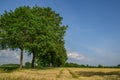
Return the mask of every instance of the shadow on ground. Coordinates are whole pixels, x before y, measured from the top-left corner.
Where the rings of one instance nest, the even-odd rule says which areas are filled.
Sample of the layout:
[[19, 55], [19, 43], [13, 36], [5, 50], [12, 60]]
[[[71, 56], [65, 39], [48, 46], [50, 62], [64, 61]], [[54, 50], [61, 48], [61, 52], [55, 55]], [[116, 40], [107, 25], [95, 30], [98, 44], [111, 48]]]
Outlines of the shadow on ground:
[[80, 76], [88, 77], [95, 76], [108, 76], [115, 75], [119, 77], [120, 77], [120, 72], [115, 71], [113, 72], [97, 72], [85, 71], [76, 71], [75, 73]]

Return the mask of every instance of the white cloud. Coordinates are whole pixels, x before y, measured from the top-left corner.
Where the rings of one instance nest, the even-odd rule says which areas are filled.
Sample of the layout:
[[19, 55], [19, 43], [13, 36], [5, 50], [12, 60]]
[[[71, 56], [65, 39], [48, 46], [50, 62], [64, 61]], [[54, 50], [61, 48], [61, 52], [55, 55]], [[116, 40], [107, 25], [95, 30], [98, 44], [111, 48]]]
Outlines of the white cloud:
[[[9, 50], [0, 50], [0, 64], [14, 63], [20, 64], [19, 63], [20, 57], [20, 51], [12, 51], [8, 49]], [[23, 63], [30, 61], [31, 61], [31, 56], [27, 56], [27, 55], [28, 54], [24, 53]]]
[[15, 51], [14, 55], [16, 59], [20, 59], [20, 55], [16, 52]]
[[84, 60], [85, 58], [86, 57], [76, 52], [71, 52], [67, 54], [68, 56], [68, 58], [70, 58], [78, 60]]
[[67, 53], [68, 57], [68, 60], [71, 60], [69, 59], [74, 60], [79, 62], [80, 61], [90, 61], [92, 59], [90, 59], [82, 54], [81, 54], [77, 52], [69, 52]]

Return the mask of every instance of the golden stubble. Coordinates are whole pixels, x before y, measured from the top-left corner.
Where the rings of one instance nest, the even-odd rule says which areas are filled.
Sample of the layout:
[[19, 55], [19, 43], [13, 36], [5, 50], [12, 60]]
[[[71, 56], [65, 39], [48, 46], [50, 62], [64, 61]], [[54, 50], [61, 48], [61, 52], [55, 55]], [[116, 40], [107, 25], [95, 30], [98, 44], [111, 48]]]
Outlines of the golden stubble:
[[18, 70], [11, 72], [8, 73], [4, 72], [0, 72], [0, 80], [120, 80], [120, 76], [116, 75], [118, 76], [114, 75], [106, 75], [100, 76], [96, 75], [90, 76], [83, 76], [76, 73], [79, 72], [116, 72], [120, 73], [120, 69], [108, 68], [55, 68], [51, 69], [42, 70], [36, 69], [28, 69]]

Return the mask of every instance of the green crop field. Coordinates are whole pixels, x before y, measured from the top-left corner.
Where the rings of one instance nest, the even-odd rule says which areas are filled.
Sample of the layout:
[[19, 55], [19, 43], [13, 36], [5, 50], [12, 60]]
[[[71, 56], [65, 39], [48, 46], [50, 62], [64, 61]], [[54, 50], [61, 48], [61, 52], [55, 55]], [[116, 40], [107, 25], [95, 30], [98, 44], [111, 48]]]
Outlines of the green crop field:
[[15, 70], [11, 72], [7, 72], [7, 71], [0, 70], [0, 80], [120, 80], [120, 69], [108, 68], [52, 68], [48, 69], [27, 69], [19, 70]]

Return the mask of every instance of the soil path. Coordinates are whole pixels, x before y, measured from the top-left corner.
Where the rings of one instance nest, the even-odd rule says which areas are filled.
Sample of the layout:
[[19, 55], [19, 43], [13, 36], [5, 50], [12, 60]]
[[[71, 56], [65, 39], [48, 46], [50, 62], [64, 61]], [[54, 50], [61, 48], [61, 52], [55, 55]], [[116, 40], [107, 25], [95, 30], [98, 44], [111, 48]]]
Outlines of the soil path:
[[72, 74], [70, 73], [70, 69], [64, 68], [60, 70], [59, 73], [59, 79], [57, 80], [61, 79], [59, 80], [80, 80], [78, 78], [74, 78]]
[[64, 77], [68, 78], [72, 78], [72, 76], [66, 68], [65, 68], [62, 73], [61, 76]]

